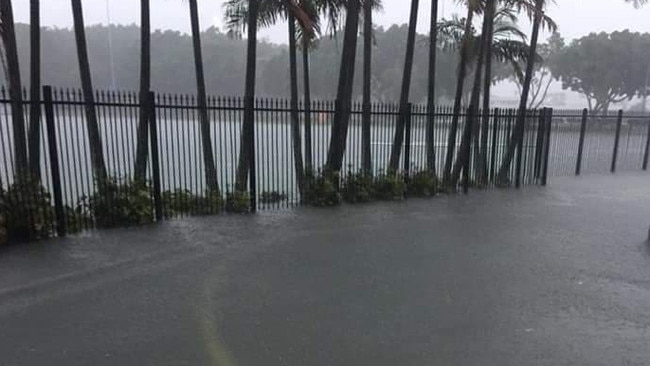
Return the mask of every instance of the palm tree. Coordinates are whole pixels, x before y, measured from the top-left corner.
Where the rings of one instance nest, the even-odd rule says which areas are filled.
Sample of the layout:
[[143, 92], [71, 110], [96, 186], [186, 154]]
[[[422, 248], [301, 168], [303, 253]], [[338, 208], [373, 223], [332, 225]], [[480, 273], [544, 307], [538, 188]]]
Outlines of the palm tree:
[[[467, 117], [461, 141], [458, 157], [452, 171], [452, 175], [448, 186], [455, 187], [459, 179], [461, 169], [470, 169], [466, 162], [470, 154], [472, 137], [477, 135], [476, 131], [478, 123], [478, 101], [481, 91], [481, 78], [485, 59], [486, 48], [492, 48], [485, 42], [490, 38], [488, 34], [490, 21], [487, 11], [483, 18], [482, 34], [476, 38], [478, 41], [478, 55], [476, 59], [476, 65], [473, 85], [469, 107], [471, 111]], [[492, 3], [496, 0], [487, 0], [488, 3]]]
[[143, 182], [145, 178], [146, 174], [148, 147], [149, 142], [147, 137], [148, 127], [148, 113], [147, 108], [149, 104], [144, 102], [147, 100], [150, 89], [151, 48], [150, 43], [151, 38], [150, 31], [150, 7], [149, 0], [141, 0], [141, 38], [140, 71], [140, 100], [139, 123], [137, 133], [137, 139], [136, 156], [134, 168], [134, 176], [136, 181]]
[[407, 40], [406, 54], [405, 59], [399, 105], [399, 116], [393, 141], [388, 170], [394, 172], [398, 170], [401, 152], [404, 140], [406, 118], [408, 118], [408, 105], [412, 71], [418, 10], [419, 4], [419, 0], [411, 0], [411, 7]]
[[[492, 84], [491, 68], [494, 57], [499, 61], [515, 65], [515, 70], [519, 70], [517, 64], [528, 57], [528, 47], [525, 41], [526, 36], [516, 25], [517, 17], [512, 7], [506, 6], [496, 11], [496, 0], [487, 0], [483, 19], [482, 34], [472, 38], [472, 49], [478, 49], [474, 82], [469, 106], [472, 110], [472, 119], [466, 124], [461, 144], [460, 153], [453, 170], [450, 186], [455, 186], [460, 176], [460, 171], [470, 152], [470, 146], [473, 138], [477, 173], [479, 178], [485, 174], [484, 169], [486, 164], [480, 162], [485, 160], [485, 156], [482, 156], [479, 141], [479, 101], [481, 90], [481, 77], [485, 65], [485, 73], [484, 84]], [[484, 111], [489, 111], [489, 95], [484, 100], [488, 106], [484, 105]], [[484, 127], [482, 138], [487, 142], [487, 132]], [[488, 113], [484, 113], [483, 119], [486, 125]], [[484, 90], [484, 94], [489, 93], [489, 86]], [[461, 25], [456, 23], [456, 28], [460, 29]]]
[[360, 8], [360, 0], [349, 0], [347, 3], [347, 10], [342, 53], [336, 100], [337, 104], [335, 109], [334, 118], [331, 129], [331, 135], [326, 165], [326, 171], [331, 172], [339, 172], [342, 167], [343, 158], [346, 146], [351, 101], [355, 67], [356, 52], [358, 35], [358, 28]]
[[487, 184], [488, 177], [487, 166], [487, 148], [489, 128], [490, 106], [490, 96], [492, 81], [492, 62], [493, 50], [491, 46], [494, 38], [494, 32], [495, 14], [498, 0], [488, 0], [486, 8], [485, 17], [487, 21], [485, 43], [486, 47], [485, 60], [485, 72], [483, 84], [483, 103], [482, 108], [483, 112], [481, 122], [481, 132], [480, 151], [477, 155], [478, 160], [476, 165], [477, 169], [477, 174], [480, 184]]
[[81, 0], [71, 0], [74, 28], [82, 89], [85, 103], [84, 103], [92, 168], [95, 179], [100, 182], [105, 182], [107, 175], [105, 163], [103, 155], [103, 151], [95, 105], [91, 75], [87, 49], [83, 17], [83, 12]]
[[468, 56], [472, 31], [472, 23], [474, 15], [479, 10], [480, 0], [466, 0], [467, 10], [467, 16], [464, 22], [464, 29], [463, 36], [460, 47], [460, 56], [455, 97], [453, 109], [453, 115], [448, 138], [445, 165], [443, 173], [443, 184], [447, 186], [450, 184], [452, 166], [456, 144], [456, 138], [463, 94], [463, 89], [467, 72]]
[[219, 189], [210, 133], [210, 125], [207, 107], [207, 100], [202, 55], [199, 23], [197, 5], [197, 0], [189, 0], [190, 16], [196, 79], [197, 87], [197, 102], [199, 117], [204, 166], [206, 177], [207, 190], [218, 194]]
[[307, 37], [303, 37], [302, 44], [303, 77], [304, 111], [305, 137], [305, 171], [309, 173], [313, 172], [312, 145], [311, 113], [311, 97], [310, 74], [310, 61], [309, 53], [313, 43]]
[[[276, 23], [278, 19], [288, 19], [290, 66], [291, 120], [292, 140], [294, 159], [294, 166], [299, 189], [302, 193], [304, 186], [304, 167], [302, 155], [302, 145], [298, 111], [297, 49], [297, 33], [306, 39], [311, 38], [317, 23], [315, 16], [315, 9], [311, 1], [304, 1], [299, 4], [293, 0], [266, 0], [262, 1], [230, 0], [224, 4], [228, 27], [232, 33], [248, 25], [248, 42], [245, 96], [245, 103], [254, 103], [256, 67], [255, 63], [257, 26], [269, 26]], [[245, 111], [241, 139], [239, 159], [235, 186], [237, 191], [245, 192], [249, 168], [251, 142], [249, 138], [253, 125], [252, 104]], [[296, 28], [296, 20], [300, 25], [300, 33]]]
[[498, 184], [506, 184], [507, 177], [517, 146], [523, 142], [524, 128], [528, 97], [536, 60], [536, 52], [538, 39], [540, 28], [544, 19], [544, 12], [543, 12], [545, 0], [535, 0], [533, 27], [527, 61], [526, 71], [524, 79], [517, 118], [513, 132], [509, 142], [507, 150], [498, 173], [497, 180]]
[[371, 88], [372, 66], [372, 31], [373, 27], [372, 22], [372, 1], [365, 1], [363, 5], [363, 35], [364, 39], [363, 58], [363, 98], [362, 103], [363, 107], [362, 120], [362, 169], [366, 174], [370, 174], [372, 170], [371, 141], [370, 135], [371, 133]]
[[40, 111], [41, 113], [40, 100], [41, 77], [40, 70], [41, 66], [40, 47], [40, 7], [39, 0], [31, 0], [30, 4], [30, 99], [31, 103], [30, 108], [30, 120], [28, 132], [29, 150], [29, 167], [32, 177], [40, 180]]
[[0, 1], [0, 34], [5, 53], [6, 70], [12, 109], [12, 123], [14, 139], [14, 155], [16, 170], [16, 176], [22, 177], [27, 171], [28, 167], [26, 141], [23, 110], [22, 105], [21, 82], [13, 16], [12, 3], [9, 1]]
[[304, 169], [302, 151], [302, 142], [298, 108], [298, 87], [297, 64], [296, 29], [295, 25], [296, 21], [292, 14], [288, 14], [288, 18], [290, 70], [290, 98], [291, 120], [292, 141], [294, 162], [294, 166], [297, 184], [300, 194], [304, 193]]
[[438, 7], [438, 0], [432, 0], [431, 3], [430, 29], [429, 36], [429, 61], [427, 107], [427, 117], [426, 140], [427, 171], [435, 176], [436, 172], [435, 157], [434, 125], [435, 119], [435, 90], [436, 72], [437, 50], [437, 44], [438, 34], [437, 29]]

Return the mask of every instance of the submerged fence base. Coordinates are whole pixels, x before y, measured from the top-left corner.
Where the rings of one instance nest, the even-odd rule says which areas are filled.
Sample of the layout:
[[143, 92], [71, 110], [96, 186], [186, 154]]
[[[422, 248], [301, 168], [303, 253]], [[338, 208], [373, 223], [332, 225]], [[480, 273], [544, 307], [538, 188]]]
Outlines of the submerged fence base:
[[[422, 105], [409, 105], [403, 117], [404, 138], [397, 171], [388, 167], [400, 114], [397, 104], [351, 105], [340, 173], [325, 169], [337, 103], [316, 101], [293, 112], [288, 101], [259, 99], [246, 102], [237, 98], [209, 98], [203, 113], [192, 96], [147, 94], [141, 97], [133, 93], [97, 92], [93, 104], [85, 103], [80, 92], [43, 88], [41, 121], [29, 119], [30, 101], [21, 102], [26, 118], [19, 121], [12, 111], [15, 107], [4, 93], [0, 97], [0, 198], [10, 240], [31, 240], [88, 229], [141, 224], [182, 216], [207, 215], [225, 212], [249, 212], [307, 204], [320, 205], [431, 195], [443, 190], [546, 184], [549, 175], [578, 174], [601, 166], [604, 170], [647, 168], [650, 128], [647, 117], [618, 115], [590, 119], [585, 111], [554, 111], [550, 109], [523, 111], [524, 129], [516, 129], [518, 110], [498, 109], [461, 114], [455, 127], [451, 109], [440, 107], [431, 113]], [[441, 187], [445, 154], [451, 140], [462, 173], [452, 187]], [[15, 160], [18, 139], [27, 141], [28, 155], [39, 163], [27, 168]], [[242, 125], [245, 112], [253, 116], [253, 129], [244, 135]], [[39, 134], [20, 135], [20, 123]], [[310, 162], [311, 170], [294, 163], [299, 160]], [[96, 113], [97, 123], [86, 117], [90, 110]], [[524, 132], [514, 137], [515, 130]]]

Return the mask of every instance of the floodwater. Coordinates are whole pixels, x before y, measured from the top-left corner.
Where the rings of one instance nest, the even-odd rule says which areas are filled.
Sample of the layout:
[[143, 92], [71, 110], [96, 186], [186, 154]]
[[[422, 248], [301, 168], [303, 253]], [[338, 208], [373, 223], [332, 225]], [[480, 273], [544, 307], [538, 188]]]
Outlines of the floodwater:
[[650, 354], [650, 246], [646, 240], [650, 221], [648, 175], [591, 176], [552, 179], [548, 188], [530, 187], [520, 190], [499, 190], [436, 198], [323, 209], [305, 208], [246, 216], [218, 216], [166, 222], [148, 227], [89, 232], [84, 236], [0, 249], [0, 364], [17, 365], [63, 364], [68, 365], [518, 365], [647, 365]]

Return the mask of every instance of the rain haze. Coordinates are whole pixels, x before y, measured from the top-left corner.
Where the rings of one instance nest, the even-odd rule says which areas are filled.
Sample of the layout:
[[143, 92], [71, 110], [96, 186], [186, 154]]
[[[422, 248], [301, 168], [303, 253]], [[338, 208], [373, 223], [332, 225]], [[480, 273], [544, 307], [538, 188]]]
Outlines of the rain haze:
[[[550, 4], [548, 8], [549, 15], [556, 21], [563, 36], [568, 39], [584, 36], [592, 32], [604, 31], [608, 32], [626, 29], [637, 32], [650, 32], [650, 7], [636, 9], [630, 4], [608, 0], [557, 0], [554, 4]], [[110, 22], [114, 24], [131, 24], [139, 22], [139, 4], [133, 0], [86, 0], [84, 4], [84, 17], [87, 25]], [[157, 1], [152, 7], [151, 20], [153, 29], [171, 29], [189, 33], [190, 26], [186, 3], [180, 0]], [[69, 1], [60, 0], [41, 1], [43, 26], [72, 27], [72, 19]], [[384, 10], [375, 15], [375, 23], [380, 26], [408, 23], [409, 2], [405, 0], [383, 0]], [[225, 0], [203, 0], [198, 2], [201, 28], [206, 29], [212, 26], [224, 27], [222, 6]], [[279, 24], [260, 32], [261, 37], [277, 43], [287, 43], [286, 26]], [[19, 0], [14, 3], [15, 18], [17, 22], [29, 23], [29, 0]], [[418, 22], [418, 32], [426, 33], [428, 29], [430, 1], [421, 1]], [[451, 0], [440, 1], [440, 17], [449, 17], [453, 14], [461, 14], [465, 12]]]
[[[612, 0], [558, 0], [548, 6], [548, 12], [558, 25], [558, 30], [567, 41], [587, 35], [593, 32], [610, 32], [628, 29], [634, 32], [650, 32], [650, 7], [635, 9], [632, 5], [621, 2], [612, 5]], [[139, 23], [139, 4], [132, 0], [86, 0], [84, 4], [85, 25], [106, 24], [126, 25]], [[189, 15], [186, 2], [180, 0], [157, 1], [152, 8], [151, 16], [152, 30], [174, 30], [186, 33], [190, 31]], [[41, 1], [42, 13], [41, 24], [46, 27], [72, 28], [72, 17], [69, 1], [59, 0]], [[409, 2], [405, 0], [383, 0], [383, 11], [378, 12], [373, 20], [377, 26], [389, 27], [394, 24], [404, 24], [408, 22], [409, 10]], [[213, 26], [224, 30], [223, 7], [224, 0], [205, 1], [198, 1], [201, 28], [204, 30]], [[560, 96], [566, 107], [581, 108], [585, 106], [584, 96], [562, 89], [560, 82], [553, 82], [549, 90], [549, 96]], [[281, 22], [271, 27], [260, 31], [258, 37], [272, 43], [287, 44], [286, 23]], [[512, 82], [499, 82], [492, 90], [496, 100], [512, 102], [518, 99], [519, 92]], [[464, 10], [453, 0], [440, 1], [439, 18], [450, 18], [454, 13], [464, 17]], [[429, 25], [430, 1], [420, 1], [418, 33], [427, 34]], [[19, 0], [14, 3], [15, 21], [29, 24], [29, 0]], [[523, 32], [530, 33], [530, 24], [524, 19], [519, 19]], [[639, 101], [634, 100], [620, 104], [621, 108]], [[543, 32], [540, 39], [544, 40], [549, 36], [549, 32]]]
[[[566, 39], [570, 39], [601, 31], [609, 32], [626, 29], [637, 32], [650, 32], [650, 7], [636, 9], [630, 4], [608, 0], [559, 0], [548, 6], [548, 13], [558, 24], [559, 30]], [[87, 25], [108, 23], [109, 18], [112, 24], [131, 24], [139, 22], [139, 4], [133, 0], [84, 0], [84, 17]], [[171, 29], [189, 33], [190, 26], [186, 3], [181, 0], [157, 1], [151, 9], [151, 21], [153, 29]], [[72, 28], [72, 15], [69, 1], [61, 0], [41, 0], [43, 26]], [[383, 0], [384, 10], [375, 15], [374, 23], [384, 27], [408, 22], [409, 8], [409, 0]], [[199, 4], [199, 13], [202, 30], [214, 26], [224, 29], [222, 0], [201, 0]], [[279, 24], [271, 28], [260, 31], [261, 37], [277, 43], [287, 43], [287, 33], [284, 24]], [[418, 32], [426, 34], [429, 24], [430, 1], [421, 1], [418, 22]], [[29, 0], [20, 0], [14, 3], [16, 22], [29, 23]], [[449, 17], [453, 14], [461, 14], [465, 12], [451, 0], [440, 1], [440, 17]]]

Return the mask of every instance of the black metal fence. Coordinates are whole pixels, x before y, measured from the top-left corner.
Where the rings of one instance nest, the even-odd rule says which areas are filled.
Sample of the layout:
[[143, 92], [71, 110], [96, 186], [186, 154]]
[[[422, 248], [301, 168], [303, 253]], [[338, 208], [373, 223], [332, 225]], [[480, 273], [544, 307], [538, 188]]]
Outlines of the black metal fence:
[[[253, 154], [248, 181], [250, 197], [239, 197], [235, 189], [242, 137], [242, 123], [246, 106], [241, 98], [210, 97], [207, 101], [208, 129], [202, 129], [200, 111], [193, 96], [184, 95], [150, 94], [141, 101], [136, 93], [98, 92], [93, 105], [87, 104], [78, 90], [58, 90], [45, 87], [37, 135], [29, 133], [29, 155], [33, 155], [36, 136], [39, 151], [36, 183], [18, 184], [21, 174], [16, 166], [13, 107], [4, 90], [0, 91], [0, 185], [5, 211], [24, 206], [40, 207], [37, 214], [26, 209], [30, 227], [38, 226], [44, 232], [26, 235], [31, 238], [92, 228], [137, 224], [179, 216], [212, 214], [227, 210], [283, 208], [303, 203], [296, 177], [290, 103], [285, 100], [259, 99], [251, 104], [254, 113]], [[649, 124], [647, 118], [639, 116], [622, 117], [618, 115], [589, 120], [579, 111], [555, 111], [544, 109], [526, 112], [522, 141], [503, 181], [514, 185], [545, 184], [547, 175], [574, 174], [576, 168], [585, 172], [599, 172], [613, 169], [645, 169], [647, 165]], [[470, 148], [465, 178], [461, 180], [466, 187], [474, 184], [483, 188], [494, 187], [515, 128], [517, 110], [496, 108], [479, 114], [476, 121], [488, 121], [478, 129], [477, 140]], [[405, 111], [406, 135], [398, 172], [407, 176], [427, 169], [427, 129], [432, 128], [436, 176], [442, 177], [453, 114], [450, 108], [438, 107], [431, 127], [426, 106], [413, 105]], [[300, 153], [317, 171], [326, 164], [333, 118], [337, 107], [333, 102], [315, 101], [308, 107], [299, 103]], [[386, 172], [400, 111], [396, 104], [373, 104], [370, 109], [371, 174], [378, 175]], [[342, 174], [360, 172], [362, 165], [362, 104], [352, 104]], [[146, 172], [142, 180], [134, 180], [138, 144], [146, 146]], [[97, 113], [99, 139], [89, 138], [86, 108], [93, 108]], [[469, 113], [460, 113], [453, 151], [458, 155]], [[98, 181], [92, 157], [93, 150], [104, 157], [106, 178]], [[29, 114], [31, 101], [22, 101], [25, 131], [33, 129]], [[145, 104], [147, 137], [138, 131], [141, 122], [140, 107]], [[218, 189], [208, 187], [206, 174], [211, 168], [215, 170]], [[482, 182], [477, 166], [486, 164], [487, 181]], [[207, 158], [205, 146], [213, 159]]]
[[550, 152], [549, 176], [557, 176], [614, 173], [618, 171], [636, 171], [647, 170], [650, 139], [650, 116], [620, 111], [611, 112], [600, 116], [590, 116], [586, 110], [556, 110], [553, 115], [552, 127], [553, 131]]

